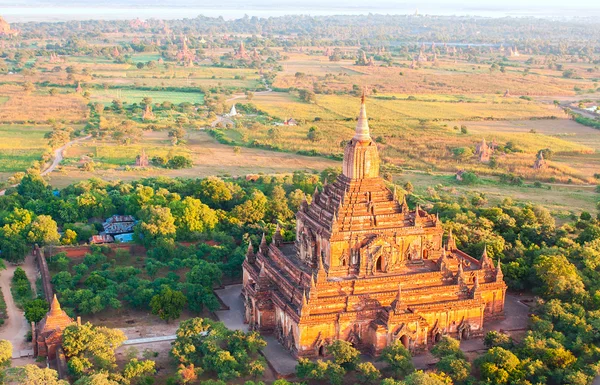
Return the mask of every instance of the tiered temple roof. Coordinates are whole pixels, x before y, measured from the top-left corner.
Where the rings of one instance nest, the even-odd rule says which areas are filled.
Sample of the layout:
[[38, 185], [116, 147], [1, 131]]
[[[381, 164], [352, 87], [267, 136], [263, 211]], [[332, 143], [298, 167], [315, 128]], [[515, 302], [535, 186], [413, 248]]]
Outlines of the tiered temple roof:
[[396, 337], [412, 349], [427, 347], [428, 343], [443, 334], [465, 336], [482, 331], [484, 312], [486, 318], [502, 314], [505, 286], [500, 266], [495, 268], [485, 249], [480, 261], [457, 249], [452, 233], [448, 234], [446, 244], [442, 242], [444, 232], [437, 216], [429, 214], [418, 206], [411, 211], [404, 196], [401, 200], [379, 175], [380, 161], [376, 143], [371, 139], [364, 94], [354, 136], [345, 148], [342, 173], [334, 182], [316, 190], [310, 205], [305, 199], [297, 213], [296, 242], [284, 243], [278, 227], [271, 244], [267, 244], [264, 234], [257, 251], [250, 244], [244, 265], [244, 294], [246, 298], [246, 319], [253, 328], [266, 332], [275, 332], [282, 343], [296, 354], [309, 356], [321, 354], [323, 345], [335, 339], [344, 339], [369, 352], [376, 354]]

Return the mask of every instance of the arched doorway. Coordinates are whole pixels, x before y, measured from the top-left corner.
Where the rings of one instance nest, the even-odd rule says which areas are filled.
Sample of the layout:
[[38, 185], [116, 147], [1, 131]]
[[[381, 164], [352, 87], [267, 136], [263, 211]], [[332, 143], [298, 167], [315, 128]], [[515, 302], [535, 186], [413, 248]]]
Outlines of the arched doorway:
[[382, 272], [382, 257], [379, 257], [377, 260], [375, 268], [376, 273], [377, 272]]
[[404, 346], [404, 347], [408, 349], [409, 347], [409, 337], [406, 335], [402, 335], [399, 340]]
[[467, 340], [469, 337], [469, 332], [468, 328], [464, 328], [461, 332], [460, 337], [461, 340]]
[[442, 336], [441, 332], [438, 332], [434, 334], [434, 338], [433, 339], [434, 343], [437, 343], [441, 340]]
[[320, 357], [324, 357], [325, 355], [325, 346], [321, 345], [318, 349], [318, 356]]

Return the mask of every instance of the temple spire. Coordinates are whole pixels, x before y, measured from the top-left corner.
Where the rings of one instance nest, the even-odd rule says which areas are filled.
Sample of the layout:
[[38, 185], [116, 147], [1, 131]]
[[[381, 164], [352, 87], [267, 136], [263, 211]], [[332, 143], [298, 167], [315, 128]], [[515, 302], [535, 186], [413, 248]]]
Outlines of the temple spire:
[[495, 275], [496, 281], [502, 281], [503, 279], [503, 273], [501, 267], [501, 262], [499, 258], [498, 261], [496, 269], [496, 277]]
[[355, 135], [353, 139], [360, 141], [371, 141], [369, 125], [368, 124], [368, 118], [366, 112], [365, 97], [365, 93], [363, 89], [363, 93], [361, 99], [361, 105], [356, 127], [356, 131]]
[[481, 267], [484, 268], [490, 268], [490, 269], [494, 268], [493, 262], [489, 257], [487, 251], [487, 244], [485, 244], [481, 259]]
[[254, 250], [252, 244], [251, 240], [248, 245], [248, 247], [246, 255], [246, 259], [251, 263], [253, 263], [255, 260]]
[[446, 247], [449, 251], [452, 251], [457, 249], [456, 244], [456, 242], [452, 232], [452, 228], [449, 229], [449, 230]]
[[275, 232], [273, 235], [273, 242], [276, 246], [280, 246], [280, 245], [283, 241], [283, 237], [281, 233], [281, 227], [278, 221], [277, 223], [275, 231]]
[[259, 252], [265, 253], [264, 252], [267, 250], [268, 246], [266, 239], [265, 233], [263, 231], [263, 233], [260, 245], [259, 246]]
[[402, 291], [401, 286], [399, 283], [398, 286], [396, 297], [394, 301], [393, 301], [391, 305], [392, 309], [395, 313], [401, 313], [405, 308], [402, 303]]
[[50, 314], [56, 314], [61, 312], [61, 307], [56, 294], [54, 294], [50, 309]]
[[464, 283], [464, 274], [462, 265], [462, 261], [459, 261], [457, 274], [456, 279], [457, 277], [457, 283], [460, 285]]

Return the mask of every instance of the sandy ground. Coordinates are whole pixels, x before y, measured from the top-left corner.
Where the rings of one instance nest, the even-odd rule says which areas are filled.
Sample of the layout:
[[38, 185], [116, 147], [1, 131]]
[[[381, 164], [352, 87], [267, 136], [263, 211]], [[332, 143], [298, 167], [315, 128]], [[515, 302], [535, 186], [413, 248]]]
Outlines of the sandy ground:
[[[287, 173], [299, 170], [309, 171], [320, 170], [330, 167], [338, 167], [341, 163], [320, 157], [301, 156], [301, 155], [250, 148], [241, 148], [239, 153], [235, 153], [232, 146], [224, 145], [219, 143], [205, 132], [201, 131], [189, 132], [186, 146], [190, 151], [194, 163], [192, 168], [177, 170], [154, 168], [143, 170], [133, 169], [129, 171], [117, 169], [103, 170], [97, 170], [93, 172], [85, 172], [70, 166], [57, 170], [50, 175], [50, 182], [52, 186], [61, 188], [77, 181], [84, 180], [94, 177], [99, 177], [105, 180], [121, 180], [128, 181], [137, 180], [144, 177], [154, 177], [158, 176], [196, 178], [218, 175], [242, 176], [262, 173], [266, 174]], [[143, 142], [152, 147], [155, 142], [159, 147], [167, 133], [147, 133]], [[75, 145], [74, 151], [78, 150]]]
[[[31, 329], [26, 320], [22, 311], [15, 304], [10, 290], [11, 280], [17, 267], [16, 265], [7, 264], [7, 269], [0, 273], [0, 286], [6, 302], [8, 318], [0, 329], [0, 339], [9, 340], [13, 346], [13, 356], [16, 357], [18, 352], [32, 349], [31, 343], [25, 342], [25, 335]], [[33, 289], [35, 290], [35, 283], [37, 275], [37, 270], [33, 255], [28, 255], [24, 263], [21, 267], [25, 270]]]

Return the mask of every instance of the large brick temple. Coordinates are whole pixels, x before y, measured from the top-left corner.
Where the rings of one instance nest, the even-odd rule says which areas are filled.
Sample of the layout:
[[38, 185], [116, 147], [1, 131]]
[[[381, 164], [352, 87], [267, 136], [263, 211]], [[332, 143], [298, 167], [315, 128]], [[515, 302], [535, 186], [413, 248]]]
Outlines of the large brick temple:
[[379, 174], [380, 161], [376, 144], [371, 138], [363, 96], [355, 134], [345, 148], [342, 174], [335, 181], [314, 194], [311, 204], [304, 202], [297, 214], [296, 242], [284, 242], [279, 231], [274, 234], [272, 243], [268, 244], [264, 236], [257, 251], [250, 244], [243, 268], [243, 296], [245, 300], [245, 319], [253, 329], [265, 333], [274, 333], [281, 343], [298, 357], [311, 357], [325, 355], [327, 345], [338, 339], [346, 340], [365, 353], [377, 355], [388, 345], [399, 340], [412, 351], [427, 349], [445, 335], [463, 339], [475, 335], [482, 335], [484, 321], [503, 315], [506, 287], [500, 265], [496, 266], [484, 250], [480, 261], [457, 249], [453, 236], [450, 232], [443, 243], [443, 231], [439, 219], [420, 208], [410, 211], [405, 198], [400, 199], [388, 188]]

